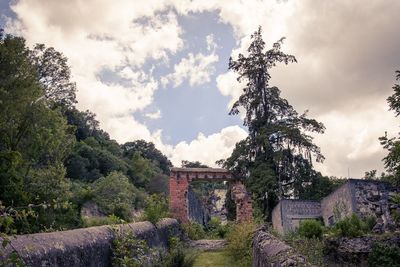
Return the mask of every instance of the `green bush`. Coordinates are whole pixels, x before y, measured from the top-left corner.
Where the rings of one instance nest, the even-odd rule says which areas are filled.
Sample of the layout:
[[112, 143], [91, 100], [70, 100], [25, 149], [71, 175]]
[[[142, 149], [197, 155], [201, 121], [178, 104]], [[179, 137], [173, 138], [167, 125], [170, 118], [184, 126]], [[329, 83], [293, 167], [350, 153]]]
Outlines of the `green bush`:
[[324, 258], [325, 244], [323, 240], [316, 238], [303, 238], [299, 235], [293, 234], [285, 236], [285, 241], [299, 253], [305, 256], [309, 262], [317, 266], [325, 266], [324, 262]]
[[318, 238], [318, 239], [322, 238], [324, 228], [320, 221], [314, 220], [306, 220], [301, 222], [298, 231], [299, 235], [303, 237], [310, 238]]
[[200, 224], [196, 222], [190, 222], [182, 225], [182, 228], [183, 230], [189, 238], [193, 240], [197, 240], [201, 239], [205, 237], [206, 233], [203, 226]]
[[228, 233], [226, 238], [228, 243], [226, 249], [228, 254], [237, 262], [239, 266], [251, 266], [252, 254], [252, 240], [253, 234], [257, 227], [255, 223], [247, 222], [245, 223], [241, 223], [233, 225], [231, 231]]
[[151, 223], [155, 224], [161, 219], [169, 216], [168, 207], [168, 200], [164, 196], [156, 194], [154, 194], [150, 196], [147, 201], [147, 205], [144, 210], [144, 219], [151, 222]]
[[206, 237], [210, 239], [214, 239], [217, 238], [217, 239], [221, 238], [225, 238], [226, 234], [229, 232], [230, 228], [230, 224], [227, 224], [223, 225], [220, 218], [218, 217], [212, 217], [210, 221], [208, 223], [206, 231]]
[[185, 248], [183, 243], [182, 242], [179, 238], [174, 236], [169, 238], [169, 249], [168, 253], [164, 259], [162, 259], [159, 265], [161, 267], [192, 267], [198, 255], [198, 253], [196, 253], [192, 250]]
[[338, 221], [329, 231], [331, 235], [342, 237], [356, 237], [364, 235], [362, 234], [367, 234], [371, 232], [372, 229], [375, 224], [375, 219], [372, 217], [367, 218], [364, 220], [360, 219], [358, 215], [357, 214], [353, 214], [349, 217], [347, 217], [342, 220]]
[[125, 234], [116, 233], [116, 237], [113, 242], [113, 249], [112, 266], [117, 267], [139, 267], [148, 265], [148, 256], [150, 253], [150, 249], [145, 241], [137, 239], [132, 232], [124, 233]]
[[111, 172], [108, 176], [100, 178], [93, 183], [93, 193], [94, 197], [93, 200], [100, 206], [102, 210], [108, 214], [113, 214], [129, 222], [131, 218], [131, 211], [135, 207], [134, 203], [138, 202], [137, 198], [141, 198], [144, 196], [137, 194], [138, 190], [130, 183], [128, 178], [124, 174], [120, 172]]
[[368, 263], [370, 267], [392, 267], [399, 266], [400, 262], [400, 249], [398, 246], [379, 243], [375, 243], [372, 248], [372, 250], [369, 255], [368, 258]]

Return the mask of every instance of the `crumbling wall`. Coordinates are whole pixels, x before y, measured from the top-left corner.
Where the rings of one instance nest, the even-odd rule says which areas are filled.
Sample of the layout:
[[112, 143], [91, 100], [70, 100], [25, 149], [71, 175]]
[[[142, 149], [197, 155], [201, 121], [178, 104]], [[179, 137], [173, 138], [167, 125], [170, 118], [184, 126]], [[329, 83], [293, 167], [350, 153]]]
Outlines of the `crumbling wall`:
[[285, 234], [284, 233], [282, 222], [282, 206], [280, 201], [274, 208], [272, 212], [272, 222], [273, 228], [281, 234]]
[[[377, 243], [390, 246], [399, 247], [400, 245], [400, 233], [396, 233], [389, 235], [369, 235], [360, 237], [352, 238], [345, 238], [329, 239], [325, 241], [325, 258], [329, 266], [345, 267], [350, 266], [368, 266], [368, 258], [373, 249], [373, 245]], [[395, 266], [393, 265], [386, 265], [383, 261], [381, 266]]]
[[321, 205], [322, 215], [324, 220], [324, 224], [328, 226], [333, 225], [337, 220], [342, 219], [346, 217], [351, 215], [352, 213], [356, 212], [356, 205], [353, 197], [354, 195], [354, 184], [347, 182], [337, 189], [332, 193], [326, 197], [321, 201]]
[[381, 232], [394, 228], [394, 222], [390, 212], [394, 209], [397, 209], [394, 204], [390, 202], [390, 198], [395, 194], [397, 190], [391, 186], [387, 183], [377, 181], [355, 180], [351, 180], [351, 183], [353, 183], [355, 193], [354, 195], [354, 199], [356, 206], [357, 212], [360, 216], [364, 218], [369, 217], [373, 217], [377, 218], [377, 224], [376, 231]]
[[[167, 247], [169, 237], [173, 235], [181, 235], [180, 227], [176, 219], [163, 219], [155, 226], [149, 222], [142, 222], [111, 226], [103, 226], [48, 233], [43, 233], [17, 236], [7, 238], [11, 241], [6, 247], [0, 249], [0, 263], [5, 262], [14, 250], [24, 262], [28, 266], [110, 266], [112, 250], [112, 242], [115, 237], [115, 230], [118, 230], [122, 234], [129, 231], [133, 232], [137, 238], [145, 240], [150, 247]], [[0, 243], [3, 243], [4, 238], [0, 238]]]
[[295, 200], [287, 199], [281, 201], [282, 222], [283, 232], [286, 233], [291, 231], [295, 231], [299, 226], [300, 222], [303, 220], [312, 219], [316, 219], [321, 217], [321, 205], [318, 201]]
[[262, 227], [255, 232], [253, 239], [253, 258], [252, 267], [268, 267], [272, 266], [276, 267], [291, 266], [311, 266], [306, 260], [304, 256], [299, 254], [295, 252], [293, 248], [288, 245], [271, 234], [267, 232], [266, 228]]
[[252, 212], [253, 214], [252, 205], [252, 200], [250, 195], [247, 191], [244, 185], [241, 181], [234, 181], [231, 185], [231, 197], [234, 201], [236, 205], [236, 221], [241, 222], [252, 221]]

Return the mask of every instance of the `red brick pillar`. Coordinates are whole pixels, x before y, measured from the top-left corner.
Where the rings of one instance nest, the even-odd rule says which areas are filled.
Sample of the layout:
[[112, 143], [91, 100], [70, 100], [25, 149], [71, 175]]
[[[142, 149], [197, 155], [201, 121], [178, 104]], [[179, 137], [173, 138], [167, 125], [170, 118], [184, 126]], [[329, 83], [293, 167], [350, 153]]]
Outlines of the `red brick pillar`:
[[170, 180], [170, 211], [173, 217], [179, 220], [180, 222], [185, 223], [189, 222], [188, 215], [188, 198], [187, 198], [189, 182], [187, 177], [177, 177], [175, 173], [171, 173]]
[[239, 222], [251, 221], [253, 220], [252, 213], [252, 202], [251, 198], [246, 189], [244, 185], [241, 181], [236, 181], [232, 183], [231, 188], [231, 196], [234, 201], [235, 201], [236, 205], [236, 221]]

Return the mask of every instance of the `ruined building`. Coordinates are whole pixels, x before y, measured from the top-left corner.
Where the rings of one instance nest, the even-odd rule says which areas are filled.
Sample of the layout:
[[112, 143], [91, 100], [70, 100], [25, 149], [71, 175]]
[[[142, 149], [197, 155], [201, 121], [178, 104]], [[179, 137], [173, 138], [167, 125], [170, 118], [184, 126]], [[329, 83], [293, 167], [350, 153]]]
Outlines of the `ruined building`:
[[362, 218], [373, 216], [377, 219], [376, 230], [381, 232], [395, 226], [391, 214], [391, 210], [400, 208], [390, 202], [390, 198], [395, 194], [400, 192], [399, 188], [394, 188], [389, 184], [384, 182], [369, 180], [349, 179], [347, 182], [319, 202], [315, 201], [298, 200], [290, 199], [281, 200], [272, 212], [272, 220], [273, 226], [279, 233], [284, 234], [296, 229], [302, 220], [311, 219], [317, 219], [321, 218], [326, 226], [331, 226], [336, 222], [354, 213], [358, 215]]

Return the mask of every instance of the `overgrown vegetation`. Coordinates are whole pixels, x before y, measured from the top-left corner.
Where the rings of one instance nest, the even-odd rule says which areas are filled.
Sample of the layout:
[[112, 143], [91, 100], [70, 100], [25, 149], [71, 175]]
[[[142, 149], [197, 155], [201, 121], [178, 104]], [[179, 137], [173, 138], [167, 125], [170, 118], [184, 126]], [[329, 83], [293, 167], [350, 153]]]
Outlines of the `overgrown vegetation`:
[[118, 221], [111, 219], [95, 219], [83, 221], [80, 215], [80, 209], [85, 202], [94, 201], [105, 215], [117, 217], [130, 222], [132, 211], [143, 208], [149, 194], [155, 193], [164, 195], [168, 193], [168, 176], [171, 163], [153, 144], [141, 140], [133, 141], [120, 145], [101, 129], [95, 115], [89, 111], [80, 111], [74, 106], [77, 102], [75, 95], [76, 87], [71, 77], [67, 59], [53, 48], [40, 44], [31, 49], [27, 47], [23, 38], [7, 35], [0, 31], [0, 184], [0, 201], [5, 208], [0, 210], [0, 217], [3, 222], [0, 229], [4, 233], [10, 233], [10, 229], [17, 234], [60, 230]]
[[181, 225], [184, 232], [191, 240], [208, 239], [222, 239], [226, 237], [232, 229], [233, 223], [230, 222], [226, 224], [222, 224], [221, 220], [217, 217], [212, 217], [208, 224], [206, 228], [203, 225], [193, 221]]
[[169, 216], [168, 203], [168, 199], [162, 195], [154, 194], [148, 198], [145, 209], [144, 210], [144, 220], [150, 221], [154, 224], [155, 224], [162, 218], [168, 217]]
[[321, 222], [316, 220], [305, 220], [300, 223], [298, 230], [299, 235], [306, 238], [314, 238], [321, 239], [323, 234], [324, 228]]
[[336, 222], [334, 226], [328, 229], [328, 234], [335, 237], [356, 237], [361, 236], [365, 234], [371, 233], [372, 229], [375, 224], [375, 218], [371, 217], [367, 218], [363, 220], [356, 214], [352, 214], [352, 215], [341, 220]]
[[252, 238], [257, 226], [255, 223], [249, 222], [245, 222], [243, 223], [233, 224], [231, 231], [229, 231], [226, 237], [228, 243], [226, 250], [229, 256], [234, 259], [238, 266], [251, 266], [252, 258]]
[[184, 245], [181, 240], [177, 237], [173, 237], [175, 236], [169, 238], [169, 249], [168, 253], [158, 264], [158, 266], [163, 267], [192, 267], [198, 255], [198, 253], [190, 249], [184, 247]]
[[206, 234], [206, 233], [203, 226], [200, 224], [196, 222], [187, 222], [189, 223], [182, 224], [182, 228], [186, 235], [192, 240], [197, 240], [205, 238]]
[[400, 247], [395, 245], [391, 245], [379, 243], [375, 243], [372, 248], [372, 250], [368, 257], [368, 263], [370, 267], [392, 267], [399, 266], [400, 260]]
[[133, 267], [150, 266], [151, 262], [149, 262], [149, 255], [151, 251], [147, 244], [144, 240], [137, 239], [132, 232], [120, 234], [119, 232], [113, 242], [113, 249], [112, 266], [119, 267]]
[[[309, 262], [317, 266], [325, 266], [324, 261], [325, 245], [324, 241], [320, 238], [312, 237], [306, 237], [302, 235], [295, 233], [290, 233], [284, 237], [285, 242], [286, 242], [299, 253], [305, 256]], [[317, 224], [308, 224], [318, 228]]]
[[296, 231], [290, 232], [283, 237], [283, 240], [293, 247], [297, 252], [307, 257], [309, 262], [318, 266], [327, 266], [324, 257], [328, 250], [326, 246], [326, 239], [337, 239], [345, 237], [352, 238], [362, 236], [367, 234], [371, 234], [372, 229], [375, 224], [375, 219], [372, 217], [361, 219], [357, 214], [352, 214], [352, 215], [344, 218], [336, 222], [334, 226], [328, 227], [323, 226], [322, 222], [318, 220], [305, 220], [300, 223], [299, 227]]

